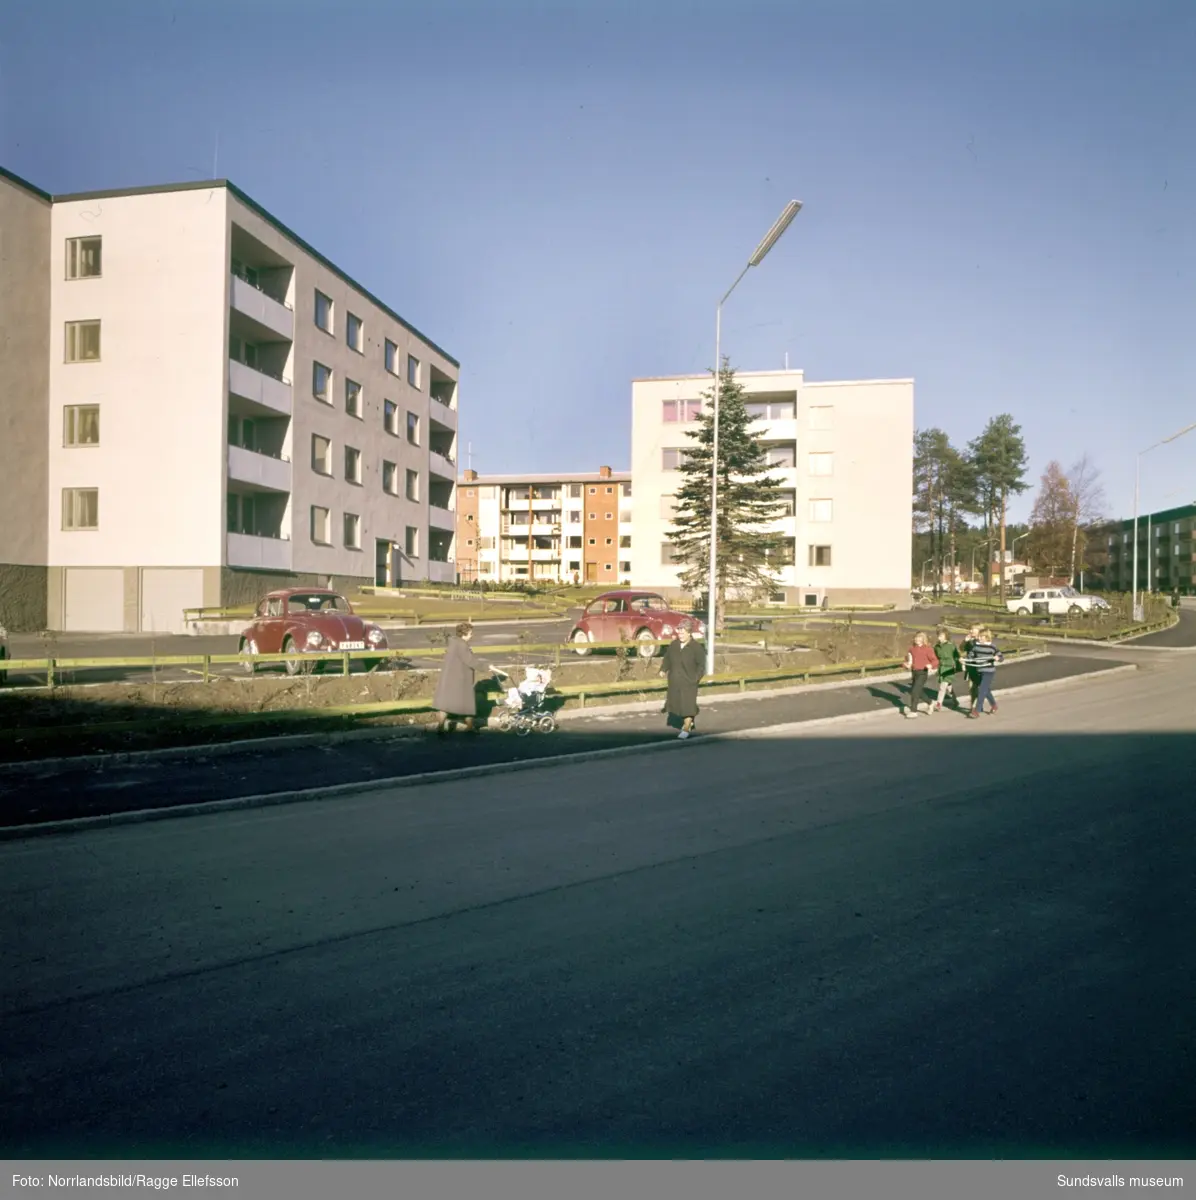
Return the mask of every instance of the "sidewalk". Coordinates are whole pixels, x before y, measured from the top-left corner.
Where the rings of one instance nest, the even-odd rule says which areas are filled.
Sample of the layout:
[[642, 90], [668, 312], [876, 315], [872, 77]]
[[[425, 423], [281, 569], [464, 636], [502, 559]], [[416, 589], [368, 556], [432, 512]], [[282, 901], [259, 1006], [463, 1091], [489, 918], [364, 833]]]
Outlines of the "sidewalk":
[[[394, 778], [460, 768], [519, 763], [566, 754], [637, 747], [676, 739], [666, 727], [658, 702], [572, 716], [553, 734], [521, 738], [488, 730], [475, 738], [461, 733], [442, 740], [417, 730], [300, 745], [258, 744], [250, 748], [212, 753], [199, 748], [185, 755], [149, 757], [107, 765], [75, 764], [68, 760], [6, 769], [0, 779], [0, 829], [105, 815]], [[907, 684], [873, 680], [847, 687], [811, 687], [783, 695], [730, 697], [706, 702], [699, 720], [700, 732], [707, 734], [886, 711], [898, 715]], [[996, 691], [1034, 684], [1047, 684], [1117, 669], [1123, 664], [1102, 659], [1047, 657], [1001, 667]], [[962, 719], [958, 713], [944, 712], [921, 722]], [[912, 731], [922, 723], [909, 722]]]

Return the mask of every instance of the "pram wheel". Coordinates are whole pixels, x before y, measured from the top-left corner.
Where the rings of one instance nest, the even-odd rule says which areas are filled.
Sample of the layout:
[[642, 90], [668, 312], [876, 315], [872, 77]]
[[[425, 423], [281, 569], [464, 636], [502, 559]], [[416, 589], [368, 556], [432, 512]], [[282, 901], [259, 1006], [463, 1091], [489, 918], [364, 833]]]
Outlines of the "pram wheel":
[[518, 737], [526, 737], [532, 732], [533, 726], [533, 721], [522, 715], [516, 718], [515, 725], [515, 732]]
[[550, 713], [544, 713], [539, 716], [536, 723], [536, 728], [538, 732], [545, 734], [550, 734], [554, 732], [557, 726], [555, 719]]
[[510, 712], [504, 709], [499, 711], [495, 716], [494, 723], [499, 731], [506, 732], [511, 728], [512, 716]]

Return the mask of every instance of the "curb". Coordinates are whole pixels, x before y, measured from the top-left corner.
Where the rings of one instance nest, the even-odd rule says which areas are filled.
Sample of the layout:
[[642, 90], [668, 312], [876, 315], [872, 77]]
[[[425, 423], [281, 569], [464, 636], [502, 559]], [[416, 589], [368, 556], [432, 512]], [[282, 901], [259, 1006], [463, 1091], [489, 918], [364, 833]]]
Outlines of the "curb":
[[[10, 775], [57, 771], [78, 768], [102, 769], [148, 761], [221, 757], [267, 749], [301, 748], [313, 745], [333, 745], [361, 740], [422, 735], [423, 723], [327, 733], [280, 735], [188, 746], [28, 760], [24, 762], [0, 763], [0, 779]], [[888, 682], [905, 679], [907, 671], [870, 675], [863, 679], [857, 676], [822, 684], [798, 684], [793, 687], [713, 694], [708, 704], [745, 700], [777, 698], [812, 691], [840, 690], [870, 681]], [[564, 710], [556, 714], [558, 723], [590, 718], [601, 715], [659, 711], [664, 695], [658, 700], [638, 701]], [[1013, 662], [1024, 662], [1049, 657], [1046, 651], [1022, 655]]]
[[[47, 822], [41, 824], [0, 828], [0, 842], [86, 831], [93, 829], [297, 803], [467, 779], [673, 749], [681, 750], [684, 744], [675, 738], [645, 744], [576, 752], [505, 763], [426, 772], [404, 776], [241, 797]], [[801, 735], [806, 730], [835, 725], [856, 723], [900, 714], [900, 709], [878, 710], [705, 735], [695, 745], [699, 745], [769, 736]], [[1101, 671], [1002, 689], [1002, 694], [1025, 693], [1048, 690], [1139, 670], [1136, 664], [1125, 664]]]

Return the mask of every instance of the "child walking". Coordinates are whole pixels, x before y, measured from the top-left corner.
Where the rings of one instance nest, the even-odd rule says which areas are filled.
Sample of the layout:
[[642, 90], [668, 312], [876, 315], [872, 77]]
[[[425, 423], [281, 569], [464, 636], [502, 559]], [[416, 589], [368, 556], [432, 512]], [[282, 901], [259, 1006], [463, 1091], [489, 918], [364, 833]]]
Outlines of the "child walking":
[[950, 693], [955, 707], [960, 708], [959, 699], [955, 684], [956, 677], [961, 670], [961, 660], [959, 649], [951, 639], [947, 631], [940, 629], [934, 649], [937, 660], [939, 684], [936, 702], [932, 711], [941, 711], [945, 697]]
[[982, 629], [967, 656], [966, 663], [970, 672], [974, 671], [978, 680], [976, 697], [968, 714], [968, 718], [978, 718], [984, 710], [984, 703], [987, 698], [991, 706], [990, 712], [994, 713], [999, 709], [992, 692], [995, 676], [996, 667], [1005, 661], [993, 643], [993, 636], [990, 630]]
[[[911, 685], [909, 702], [904, 714], [907, 720], [919, 716], [929, 671], [937, 670], [937, 660], [934, 650], [929, 644], [927, 634], [920, 631], [914, 635], [913, 643], [906, 655], [904, 666], [911, 671]], [[931, 710], [928, 702], [927, 709]]]
[[967, 657], [971, 652], [978, 640], [981, 630], [980, 625], [972, 625], [961, 646], [965, 661], [965, 673], [969, 688], [971, 709], [975, 707], [979, 680], [979, 676], [973, 668], [966, 666]]

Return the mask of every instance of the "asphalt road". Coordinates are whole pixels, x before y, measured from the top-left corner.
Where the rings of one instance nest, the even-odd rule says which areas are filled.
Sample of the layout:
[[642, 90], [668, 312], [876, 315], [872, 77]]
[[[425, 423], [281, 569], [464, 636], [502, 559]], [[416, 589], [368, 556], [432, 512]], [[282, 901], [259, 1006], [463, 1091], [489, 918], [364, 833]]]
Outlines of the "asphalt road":
[[1196, 944], [1196, 808], [1191, 804], [1196, 662], [1187, 655], [1083, 689], [1027, 694], [990, 720], [904, 722], [883, 714], [839, 726], [765, 730], [739, 740], [682, 742], [667, 751], [318, 802], [0, 843], [0, 1155], [11, 1157], [570, 1155], [1191, 1156], [1196, 1147]]

